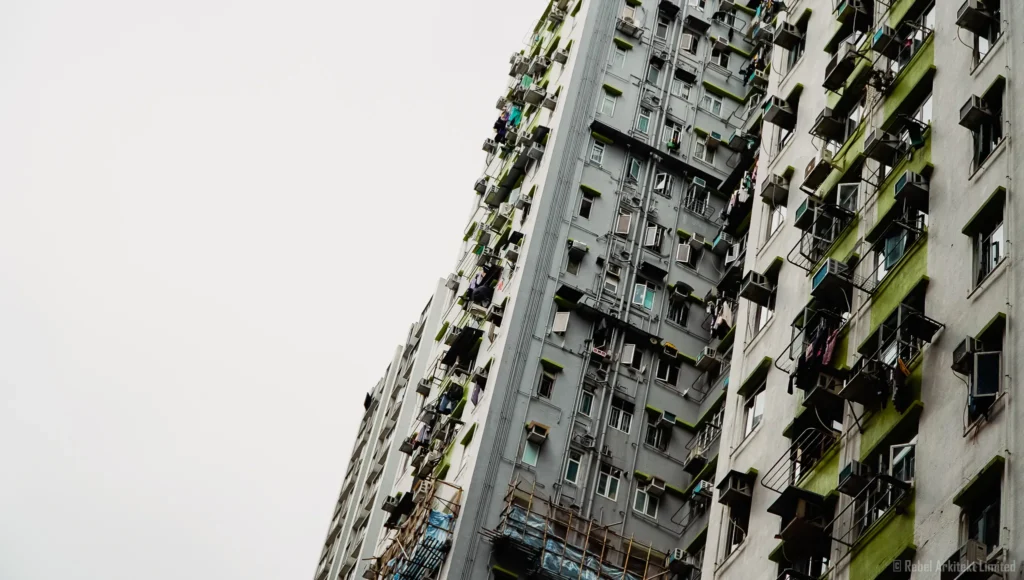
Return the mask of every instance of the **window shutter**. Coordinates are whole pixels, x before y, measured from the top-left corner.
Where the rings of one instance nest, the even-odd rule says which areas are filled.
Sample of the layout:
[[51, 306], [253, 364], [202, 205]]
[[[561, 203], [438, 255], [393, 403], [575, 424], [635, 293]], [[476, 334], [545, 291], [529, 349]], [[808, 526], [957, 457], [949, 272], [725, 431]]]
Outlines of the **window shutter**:
[[647, 247], [652, 247], [657, 245], [658, 237], [658, 226], [654, 225], [650, 225], [647, 227], [644, 244]]
[[635, 345], [626, 343], [623, 347], [622, 353], [619, 361], [632, 367], [632, 363], [635, 356]]
[[692, 250], [691, 246], [687, 243], [684, 242], [677, 245], [676, 260], [679, 263], [689, 265], [691, 262], [691, 254]]
[[552, 328], [552, 332], [559, 333], [566, 333], [570, 316], [570, 312], [567, 311], [563, 312], [556, 312]]
[[630, 231], [631, 221], [632, 214], [620, 214], [618, 217], [615, 230], [615, 233], [628, 235]]

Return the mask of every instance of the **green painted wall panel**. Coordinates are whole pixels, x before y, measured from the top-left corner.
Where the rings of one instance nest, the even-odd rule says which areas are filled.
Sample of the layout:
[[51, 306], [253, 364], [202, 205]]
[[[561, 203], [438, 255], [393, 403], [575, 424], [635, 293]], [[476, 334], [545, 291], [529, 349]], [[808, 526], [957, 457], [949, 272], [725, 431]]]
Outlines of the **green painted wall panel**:
[[871, 331], [873, 332], [896, 307], [900, 304], [907, 294], [927, 273], [927, 251], [928, 241], [925, 239], [916, 243], [910, 254], [902, 259], [877, 288], [873, 296], [871, 308]]
[[925, 144], [923, 148], [915, 152], [912, 159], [902, 162], [894, 168], [880, 186], [876, 206], [878, 211], [877, 215], [878, 219], [885, 214], [895, 203], [895, 197], [893, 189], [896, 182], [907, 169], [919, 174], [923, 172], [926, 166], [930, 164], [932, 159], [932, 145], [931, 130], [925, 133]]
[[835, 445], [827, 452], [825, 457], [815, 465], [813, 469], [798, 483], [798, 487], [822, 495], [826, 495], [837, 487], [838, 483], [839, 465], [839, 445]]
[[873, 580], [896, 558], [907, 549], [913, 546], [915, 505], [912, 497], [903, 514], [892, 512], [877, 523], [875, 529], [869, 531], [869, 535], [861, 540], [850, 562], [849, 580]]
[[883, 104], [884, 118], [888, 121], [915, 87], [926, 77], [933, 73], [934, 64], [934, 34], [926, 40], [924, 45], [918, 52], [913, 59], [900, 73], [896, 79], [892, 91]]

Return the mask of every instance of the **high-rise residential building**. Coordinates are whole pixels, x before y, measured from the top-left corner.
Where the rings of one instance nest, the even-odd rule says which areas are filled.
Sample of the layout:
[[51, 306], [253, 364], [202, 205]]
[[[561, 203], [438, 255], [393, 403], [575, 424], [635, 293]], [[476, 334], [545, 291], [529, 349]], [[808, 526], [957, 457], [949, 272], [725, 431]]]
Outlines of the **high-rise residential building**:
[[415, 390], [433, 355], [434, 347], [429, 329], [437, 327], [446, 295], [443, 281], [439, 281], [434, 295], [411, 327], [403, 344], [397, 347], [383, 377], [365, 396], [362, 402], [363, 412], [358, 425], [357, 436], [314, 574], [314, 580], [345, 578], [374, 555], [387, 514], [380, 509], [402, 467], [401, 455], [398, 449], [422, 405]]
[[526, 47], [510, 55], [508, 87], [498, 95], [494, 127], [482, 127], [486, 163], [456, 265], [433, 300], [416, 373], [393, 439], [398, 451], [374, 498], [377, 530], [326, 577], [406, 580], [499, 578], [656, 579], [738, 578], [860, 580], [933, 574], [944, 580], [977, 580], [1013, 563], [1015, 413], [1009, 395], [1015, 370], [1001, 353], [1014, 351], [1012, 309], [1018, 294], [1010, 248], [1017, 162], [1013, 146], [1013, 28], [1024, 8], [1003, 0], [552, 0], [539, 19]]
[[1015, 29], [1024, 16], [1024, 5], [1006, 0], [789, 0], [763, 3], [750, 26], [774, 45], [764, 106], [756, 184], [755, 216], [785, 206], [786, 220], [776, 231], [763, 220], [751, 220], [732, 365], [734, 379], [729, 388], [702, 576], [730, 580], [749, 577], [807, 579], [939, 578], [946, 580], [1018, 575], [1012, 568], [1019, 555], [1014, 468], [1016, 410], [1012, 405], [1013, 358], [1002, 353], [1017, 351], [1012, 309], [1020, 296], [1011, 237], [1018, 212], [1013, 184], [1021, 179], [1020, 153], [1015, 151], [1015, 63], [1023, 56]]

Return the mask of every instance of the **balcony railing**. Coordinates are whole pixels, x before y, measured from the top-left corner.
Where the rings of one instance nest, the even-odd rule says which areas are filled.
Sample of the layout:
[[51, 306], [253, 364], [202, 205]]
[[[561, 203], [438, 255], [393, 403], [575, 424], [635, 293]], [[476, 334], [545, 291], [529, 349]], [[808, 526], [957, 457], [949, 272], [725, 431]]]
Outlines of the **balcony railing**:
[[761, 484], [766, 488], [781, 494], [788, 487], [795, 484], [818, 464], [829, 449], [839, 441], [839, 435], [832, 431], [821, 428], [808, 428], [797, 437], [792, 444], [761, 479]]
[[836, 515], [827, 528], [833, 530], [833, 539], [849, 549], [875, 524], [891, 512], [902, 507], [911, 494], [912, 484], [884, 474], [878, 474]]

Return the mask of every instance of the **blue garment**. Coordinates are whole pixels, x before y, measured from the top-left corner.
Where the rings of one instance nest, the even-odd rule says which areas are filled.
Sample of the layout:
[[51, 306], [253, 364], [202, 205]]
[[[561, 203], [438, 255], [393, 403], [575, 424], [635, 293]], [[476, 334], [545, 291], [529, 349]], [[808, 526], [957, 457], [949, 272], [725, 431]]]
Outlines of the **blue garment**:
[[518, 105], [513, 105], [509, 115], [508, 121], [510, 125], [514, 126], [519, 126], [522, 116], [522, 111]]

